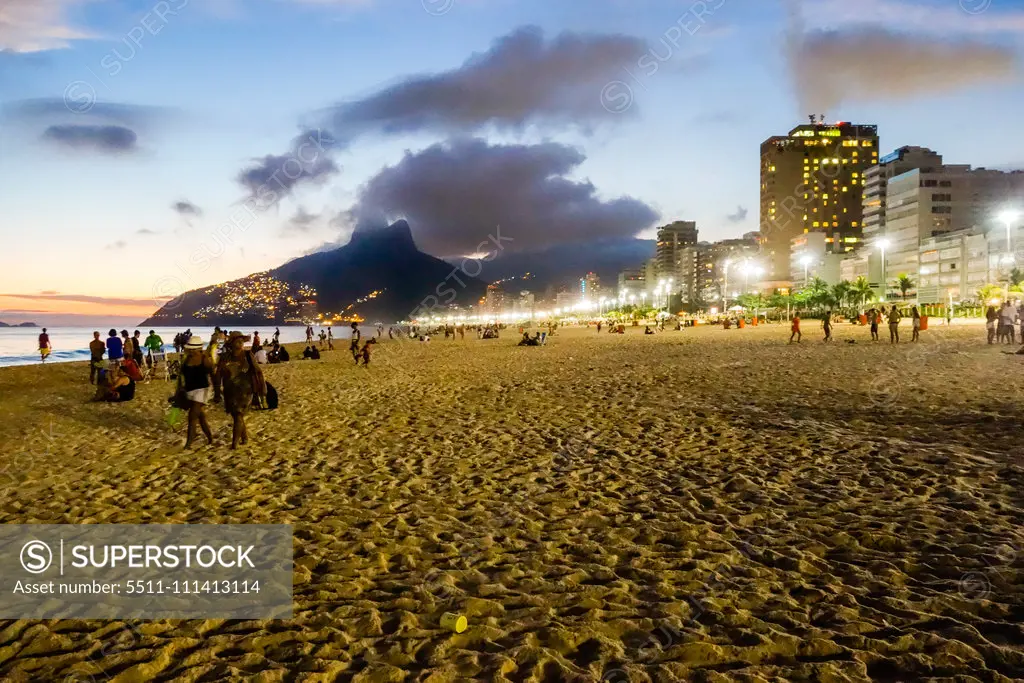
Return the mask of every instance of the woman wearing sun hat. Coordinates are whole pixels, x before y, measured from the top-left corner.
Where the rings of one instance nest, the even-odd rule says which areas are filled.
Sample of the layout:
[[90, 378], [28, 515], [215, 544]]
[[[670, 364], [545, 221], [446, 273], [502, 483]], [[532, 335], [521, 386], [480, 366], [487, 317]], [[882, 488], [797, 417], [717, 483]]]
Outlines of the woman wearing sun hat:
[[188, 407], [188, 424], [186, 448], [191, 448], [196, 432], [197, 425], [201, 428], [209, 443], [213, 445], [213, 438], [205, 412], [205, 406], [209, 402], [211, 382], [215, 368], [210, 356], [204, 350], [204, 341], [198, 336], [191, 336], [185, 344], [185, 357], [181, 365], [178, 382], [178, 392], [184, 396], [181, 407]]
[[250, 337], [234, 330], [228, 336], [224, 352], [220, 357], [214, 377], [215, 387], [223, 386], [223, 398], [226, 411], [232, 416], [233, 425], [232, 450], [240, 443], [245, 445], [248, 441], [244, 417], [256, 396], [262, 401], [266, 395], [266, 384], [261, 370], [250, 352], [244, 348]]

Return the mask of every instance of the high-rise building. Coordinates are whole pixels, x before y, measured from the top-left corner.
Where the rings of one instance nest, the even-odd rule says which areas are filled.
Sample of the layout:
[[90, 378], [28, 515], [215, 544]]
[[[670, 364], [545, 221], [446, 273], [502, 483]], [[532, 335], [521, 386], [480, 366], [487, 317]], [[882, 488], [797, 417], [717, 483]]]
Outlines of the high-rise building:
[[862, 197], [865, 171], [878, 163], [878, 143], [877, 126], [841, 122], [831, 126], [812, 119], [812, 123], [797, 126], [785, 136], [773, 136], [761, 144], [761, 186], [760, 219], [761, 247], [765, 257], [765, 280], [779, 282], [789, 279], [791, 240], [804, 232], [824, 232], [829, 253], [844, 253], [857, 247], [863, 235], [863, 212]]
[[627, 298], [631, 295], [640, 297], [647, 292], [647, 286], [644, 267], [637, 269], [627, 269], [618, 274], [617, 289], [613, 298], [624, 296]]
[[698, 230], [694, 221], [677, 221], [658, 228], [656, 252], [657, 272], [657, 280], [664, 280], [673, 279], [674, 283], [681, 282], [681, 269], [683, 258], [683, 250], [687, 247], [698, 243]]
[[493, 317], [499, 316], [503, 312], [505, 301], [505, 294], [503, 289], [500, 284], [491, 284], [487, 286], [485, 299], [483, 307], [485, 315]]
[[880, 158], [878, 164], [866, 170], [864, 175], [863, 204], [863, 240], [870, 245], [874, 238], [885, 233], [886, 192], [888, 181], [894, 177], [915, 169], [930, 171], [943, 165], [943, 156], [927, 148], [912, 146], [904, 146], [885, 156]]
[[584, 277], [580, 279], [580, 294], [583, 299], [593, 300], [600, 294], [600, 279], [594, 272], [588, 272]]

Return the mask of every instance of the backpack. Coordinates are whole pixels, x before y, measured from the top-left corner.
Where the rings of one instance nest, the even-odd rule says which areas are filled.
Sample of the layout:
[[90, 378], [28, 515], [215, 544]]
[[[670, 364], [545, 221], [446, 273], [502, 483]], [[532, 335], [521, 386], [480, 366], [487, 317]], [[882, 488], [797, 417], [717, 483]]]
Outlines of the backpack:
[[252, 408], [258, 410], [275, 410], [278, 406], [278, 394], [275, 388], [268, 382], [266, 382], [266, 394], [261, 401], [261, 397], [255, 394], [253, 395]]

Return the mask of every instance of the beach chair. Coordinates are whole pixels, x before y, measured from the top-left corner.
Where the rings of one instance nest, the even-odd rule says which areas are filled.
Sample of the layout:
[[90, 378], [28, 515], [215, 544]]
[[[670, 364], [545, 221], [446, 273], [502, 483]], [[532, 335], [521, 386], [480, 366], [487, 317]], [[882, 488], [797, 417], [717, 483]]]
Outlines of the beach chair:
[[158, 366], [162, 368], [163, 378], [165, 382], [170, 381], [170, 368], [165, 352], [161, 350], [161, 352], [151, 353], [152, 360], [152, 364], [145, 364], [144, 379], [144, 383], [149, 384], [154, 378], [154, 368]]

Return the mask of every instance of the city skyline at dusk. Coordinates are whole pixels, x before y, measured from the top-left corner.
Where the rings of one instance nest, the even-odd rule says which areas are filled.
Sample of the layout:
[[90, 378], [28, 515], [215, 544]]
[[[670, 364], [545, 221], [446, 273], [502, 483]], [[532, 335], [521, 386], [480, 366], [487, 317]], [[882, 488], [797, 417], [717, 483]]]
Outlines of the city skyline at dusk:
[[[582, 17], [572, 2], [457, 0], [334, 2], [255, 2], [18, 0], [0, 9], [0, 220], [9, 239], [0, 284], [0, 320], [15, 322], [59, 315], [147, 317], [172, 295], [270, 269], [326, 245], [344, 244], [357, 224], [407, 217], [420, 249], [442, 257], [471, 253], [492, 224], [506, 225], [516, 250], [543, 249], [600, 238], [653, 237], [653, 227], [678, 220], [696, 221], [702, 240], [735, 237], [758, 228], [759, 145], [807, 120], [807, 114], [877, 126], [882, 155], [904, 145], [929, 146], [952, 163], [1004, 169], [1024, 167], [1024, 150], [1009, 115], [1023, 105], [1016, 41], [1024, 30], [1024, 2], [909, 0], [766, 2], [731, 0], [627, 3], [601, 0]], [[275, 199], [245, 214], [248, 199], [275, 187]]]

